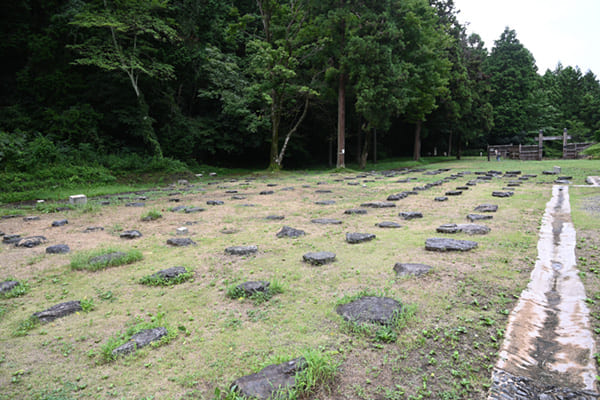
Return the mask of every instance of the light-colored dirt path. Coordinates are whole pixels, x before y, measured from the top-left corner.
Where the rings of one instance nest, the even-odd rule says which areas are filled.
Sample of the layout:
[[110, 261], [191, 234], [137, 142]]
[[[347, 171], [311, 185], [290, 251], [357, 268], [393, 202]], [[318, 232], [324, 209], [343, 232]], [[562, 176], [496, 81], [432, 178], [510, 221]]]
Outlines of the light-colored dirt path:
[[596, 383], [597, 372], [593, 356], [596, 352], [589, 316], [584, 287], [577, 273], [575, 251], [576, 233], [571, 220], [568, 186], [554, 186], [552, 198], [547, 204], [539, 234], [538, 257], [528, 285], [521, 295], [519, 302], [510, 315], [505, 337], [494, 372], [489, 399], [561, 399], [565, 398], [590, 399], [598, 398]]

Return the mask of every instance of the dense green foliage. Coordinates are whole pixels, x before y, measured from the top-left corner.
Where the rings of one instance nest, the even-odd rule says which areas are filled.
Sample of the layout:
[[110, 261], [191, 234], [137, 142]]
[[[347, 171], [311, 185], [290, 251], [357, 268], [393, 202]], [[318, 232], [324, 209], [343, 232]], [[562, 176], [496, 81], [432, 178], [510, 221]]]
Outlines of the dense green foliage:
[[2, 68], [0, 78], [0, 185], [12, 191], [25, 191], [38, 181], [113, 182], [121, 171], [195, 167], [201, 164], [281, 168], [334, 162], [338, 137], [346, 158], [365, 166], [368, 156], [390, 157], [449, 152], [459, 156], [465, 150], [479, 151], [488, 143], [531, 143], [541, 128], [549, 135], [560, 134], [566, 127], [575, 141], [596, 141], [600, 135], [600, 85], [594, 73], [560, 65], [539, 76], [533, 55], [518, 41], [516, 31], [506, 28], [489, 53], [477, 35], [468, 36], [456, 17], [458, 11], [451, 0], [388, 0], [372, 2], [349, 0], [229, 0], [55, 0], [47, 1], [20, 0], [3, 3], [0, 16]]

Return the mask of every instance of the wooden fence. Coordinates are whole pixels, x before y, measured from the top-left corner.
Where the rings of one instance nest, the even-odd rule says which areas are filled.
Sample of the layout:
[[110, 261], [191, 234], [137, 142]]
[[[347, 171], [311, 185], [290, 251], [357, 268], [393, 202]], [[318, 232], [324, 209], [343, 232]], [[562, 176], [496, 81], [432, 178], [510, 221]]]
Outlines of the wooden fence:
[[544, 136], [542, 131], [539, 132], [538, 139], [538, 144], [534, 145], [488, 145], [487, 150], [487, 155], [488, 161], [491, 159], [515, 159], [527, 161], [532, 160], [542, 160], [543, 152], [543, 142], [550, 140], [563, 140], [563, 159], [574, 159], [581, 158], [581, 152], [594, 143], [568, 143], [568, 139], [572, 138], [567, 134], [567, 130], [565, 129], [562, 136]]

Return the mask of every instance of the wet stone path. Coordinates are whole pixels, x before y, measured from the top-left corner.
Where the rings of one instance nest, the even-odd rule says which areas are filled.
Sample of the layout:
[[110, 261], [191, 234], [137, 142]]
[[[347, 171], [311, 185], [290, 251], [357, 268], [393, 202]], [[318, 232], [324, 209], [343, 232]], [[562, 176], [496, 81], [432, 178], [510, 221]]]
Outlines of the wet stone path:
[[554, 185], [551, 199], [547, 204], [539, 234], [538, 257], [528, 285], [510, 316], [504, 342], [499, 354], [499, 360], [494, 368], [488, 400], [527, 399], [551, 400], [574, 399], [600, 399], [596, 386], [597, 373], [593, 356], [596, 352], [589, 319], [589, 311], [584, 301], [586, 297], [584, 287], [577, 273], [575, 252], [576, 234], [571, 219], [568, 186]]

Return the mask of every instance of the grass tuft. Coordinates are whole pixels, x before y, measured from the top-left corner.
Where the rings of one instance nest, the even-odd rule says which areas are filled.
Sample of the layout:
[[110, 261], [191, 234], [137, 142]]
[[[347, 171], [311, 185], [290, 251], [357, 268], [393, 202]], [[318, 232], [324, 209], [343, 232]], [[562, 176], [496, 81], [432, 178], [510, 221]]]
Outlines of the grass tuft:
[[[28, 293], [30, 288], [29, 289], [29, 284], [26, 282], [19, 282], [15, 287], [10, 290], [6, 292], [0, 293], [0, 298], [5, 299], [14, 298], [22, 296]], [[12, 278], [8, 278], [4, 280], [7, 281], [16, 281], [16, 279]]]
[[[85, 252], [77, 253], [72, 257], [70, 267], [74, 270], [85, 270], [93, 272], [107, 268], [117, 266], [129, 264], [140, 260], [144, 257], [141, 252], [137, 250], [130, 250], [125, 252], [118, 249], [110, 248], [106, 248]], [[101, 259], [96, 258], [101, 256], [108, 256]], [[108, 257], [109, 254], [113, 254], [113, 256]]]
[[146, 276], [140, 279], [139, 283], [150, 286], [170, 286], [179, 284], [187, 281], [193, 278], [194, 274], [193, 271], [188, 271], [186, 268], [186, 272], [178, 275], [171, 279], [167, 279], [158, 275], [154, 274]]

